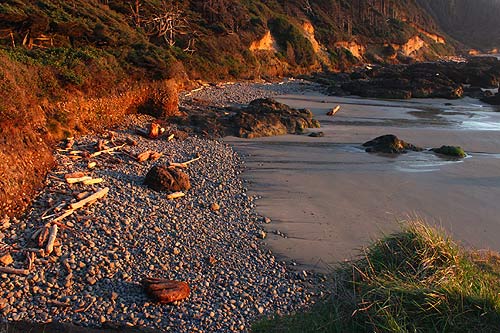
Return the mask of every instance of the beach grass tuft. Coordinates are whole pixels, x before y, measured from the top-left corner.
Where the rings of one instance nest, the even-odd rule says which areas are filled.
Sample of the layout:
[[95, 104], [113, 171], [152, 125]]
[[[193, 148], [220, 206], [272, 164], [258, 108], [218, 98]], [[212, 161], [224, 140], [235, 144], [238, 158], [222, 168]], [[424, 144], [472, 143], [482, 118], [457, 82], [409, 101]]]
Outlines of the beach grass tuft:
[[500, 257], [497, 253], [489, 252], [469, 251], [460, 247], [442, 230], [431, 227], [420, 221], [405, 223], [400, 232], [377, 241], [364, 250], [361, 257], [348, 263], [343, 263], [332, 271], [332, 283], [331, 294], [307, 311], [288, 316], [277, 316], [259, 321], [253, 327], [253, 332], [449, 332], [498, 332], [500, 328]]

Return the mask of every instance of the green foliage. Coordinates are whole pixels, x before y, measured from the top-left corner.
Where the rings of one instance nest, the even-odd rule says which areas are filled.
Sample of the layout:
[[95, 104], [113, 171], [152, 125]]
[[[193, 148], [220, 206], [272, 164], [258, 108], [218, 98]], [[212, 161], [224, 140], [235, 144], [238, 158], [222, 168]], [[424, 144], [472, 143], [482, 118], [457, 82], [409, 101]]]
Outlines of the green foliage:
[[279, 16], [272, 19], [268, 22], [271, 31], [275, 37], [279, 46], [285, 53], [288, 60], [292, 63], [296, 63], [302, 66], [311, 66], [315, 60], [315, 52], [310, 42], [296, 26], [289, 22], [287, 18], [283, 16]]
[[414, 222], [405, 227], [403, 231], [378, 241], [365, 250], [361, 259], [340, 266], [333, 273], [333, 282], [332, 295], [308, 311], [291, 316], [271, 318], [257, 323], [253, 328], [253, 332], [467, 332], [497, 332], [500, 325], [500, 255], [492, 253], [480, 254], [463, 250], [442, 232], [419, 222]]

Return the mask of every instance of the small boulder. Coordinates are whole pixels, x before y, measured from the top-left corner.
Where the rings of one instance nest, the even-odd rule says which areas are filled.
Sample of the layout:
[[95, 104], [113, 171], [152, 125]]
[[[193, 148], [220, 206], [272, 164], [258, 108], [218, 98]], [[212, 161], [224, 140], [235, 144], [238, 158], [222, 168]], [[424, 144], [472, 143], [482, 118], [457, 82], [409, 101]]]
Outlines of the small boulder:
[[391, 134], [382, 136], [376, 138], [363, 144], [364, 147], [366, 147], [366, 152], [373, 153], [399, 154], [407, 153], [409, 150], [414, 151], [422, 151], [423, 149], [415, 146], [400, 139], [394, 135]]
[[483, 98], [482, 101], [492, 105], [500, 105], [500, 93], [496, 93], [495, 95], [486, 97]]
[[324, 137], [324, 132], [313, 132], [308, 135], [310, 137]]
[[462, 158], [466, 157], [467, 155], [464, 150], [460, 147], [456, 146], [442, 146], [439, 148], [430, 149], [434, 152], [439, 154], [453, 157]]
[[189, 285], [185, 282], [170, 280], [146, 277], [141, 282], [147, 293], [156, 301], [162, 304], [166, 304], [171, 303], [182, 300], [188, 297], [190, 293], [190, 289]]
[[189, 177], [187, 174], [175, 168], [169, 168], [164, 166], [156, 165], [148, 172], [143, 183], [148, 186], [152, 189], [158, 191], [168, 191], [172, 192], [183, 191], [189, 190], [191, 187]]

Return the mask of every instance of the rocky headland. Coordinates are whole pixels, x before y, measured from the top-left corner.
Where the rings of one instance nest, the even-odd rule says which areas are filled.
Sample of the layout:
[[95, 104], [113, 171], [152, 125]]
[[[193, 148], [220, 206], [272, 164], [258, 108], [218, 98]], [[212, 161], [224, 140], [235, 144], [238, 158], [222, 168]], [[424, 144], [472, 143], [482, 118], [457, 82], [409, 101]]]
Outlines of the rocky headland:
[[447, 61], [437, 62], [425, 62], [406, 65], [366, 66], [351, 73], [323, 73], [314, 75], [312, 80], [326, 86], [329, 94], [337, 96], [355, 95], [363, 97], [389, 99], [430, 98], [436, 98], [455, 99], [467, 96], [481, 99], [486, 102], [493, 104], [498, 100], [498, 92], [495, 97], [491, 89], [498, 89], [500, 80], [500, 61], [495, 57], [475, 57], [462, 62]]

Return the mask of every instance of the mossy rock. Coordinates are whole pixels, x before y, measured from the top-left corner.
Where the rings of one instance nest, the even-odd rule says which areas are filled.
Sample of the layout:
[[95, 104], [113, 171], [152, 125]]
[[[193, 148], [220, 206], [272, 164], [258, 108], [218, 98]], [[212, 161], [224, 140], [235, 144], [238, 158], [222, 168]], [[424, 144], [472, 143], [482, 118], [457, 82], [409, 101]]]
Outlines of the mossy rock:
[[434, 152], [443, 155], [455, 157], [462, 158], [466, 157], [467, 155], [463, 149], [461, 147], [457, 146], [441, 146], [440, 148], [436, 148], [430, 149]]

